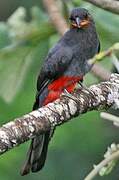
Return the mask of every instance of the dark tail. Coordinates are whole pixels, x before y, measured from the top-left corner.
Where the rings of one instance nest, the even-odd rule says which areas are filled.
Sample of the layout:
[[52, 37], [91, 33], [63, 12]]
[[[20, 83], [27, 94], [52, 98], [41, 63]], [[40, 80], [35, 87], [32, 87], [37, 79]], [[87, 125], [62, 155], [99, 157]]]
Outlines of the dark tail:
[[40, 171], [42, 168], [44, 166], [47, 154], [48, 147], [50, 136], [50, 132], [48, 131], [47, 133], [36, 137], [33, 139], [32, 140], [30, 147], [27, 154], [27, 158], [21, 170], [21, 174], [22, 176], [27, 174], [31, 172], [29, 171], [35, 172]]
[[[53, 130], [49, 130], [51, 131], [48, 131], [44, 134], [37, 136], [36, 137], [32, 139], [29, 149], [27, 153], [27, 157], [25, 162], [21, 170], [21, 172], [20, 172], [22, 176], [27, 174], [31, 172], [29, 171], [35, 172], [40, 171], [43, 167], [44, 166], [47, 154], [48, 146], [51, 136], [52, 133], [53, 135]], [[36, 102], [34, 103], [33, 110], [38, 109], [39, 107], [39, 98], [38, 98], [39, 96], [36, 97]]]

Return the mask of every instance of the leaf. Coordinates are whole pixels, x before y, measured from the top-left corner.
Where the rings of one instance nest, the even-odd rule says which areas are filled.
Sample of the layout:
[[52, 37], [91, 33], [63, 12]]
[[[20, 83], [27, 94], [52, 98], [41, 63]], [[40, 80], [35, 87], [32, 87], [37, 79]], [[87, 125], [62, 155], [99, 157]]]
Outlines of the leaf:
[[53, 27], [47, 21], [47, 17], [45, 22], [43, 18], [43, 23], [40, 19], [39, 21], [39, 15], [40, 17], [42, 12], [38, 13], [38, 8], [32, 9], [32, 12], [33, 18], [30, 23], [25, 21], [26, 15], [26, 10], [22, 7], [21, 7], [8, 19], [7, 23], [0, 23], [0, 37], [1, 41], [0, 48], [0, 85], [1, 83], [0, 94], [1, 98], [8, 103], [10, 103], [21, 89], [24, 83], [27, 76], [28, 72], [31, 68], [33, 64], [36, 59], [35, 54], [37, 49], [39, 53], [39, 65], [40, 63], [42, 58], [45, 54], [48, 47], [47, 46], [49, 39], [50, 35], [54, 34], [55, 31]]
[[32, 53], [30, 52], [30, 48], [24, 48], [23, 50], [22, 48], [20, 52], [19, 49], [15, 52], [15, 54], [6, 55], [0, 56], [0, 75], [1, 73], [0, 78], [1, 86], [0, 91], [0, 95], [6, 102], [10, 102], [14, 97], [19, 90], [20, 92], [20, 88], [22, 84], [26, 74], [27, 74], [28, 69], [32, 61]]
[[117, 160], [114, 160], [109, 163], [108, 164], [108, 165], [103, 167], [99, 172], [99, 175], [102, 176], [109, 175], [107, 174], [111, 173], [117, 162]]
[[5, 47], [5, 46], [10, 44], [11, 42], [11, 40], [8, 33], [9, 33], [9, 31], [7, 25], [5, 23], [1, 22], [0, 25], [0, 49]]

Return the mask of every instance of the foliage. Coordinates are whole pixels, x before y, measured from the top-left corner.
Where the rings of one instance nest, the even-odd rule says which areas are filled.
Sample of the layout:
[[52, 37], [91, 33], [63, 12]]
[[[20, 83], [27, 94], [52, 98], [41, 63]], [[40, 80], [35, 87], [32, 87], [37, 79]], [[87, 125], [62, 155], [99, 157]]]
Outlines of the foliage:
[[[24, 8], [20, 7], [8, 20], [7, 23], [0, 23], [0, 43], [1, 41], [0, 48], [0, 70], [1, 74], [0, 79], [1, 84], [0, 93], [1, 98], [8, 103], [9, 102], [11, 102], [16, 95], [21, 89], [26, 77], [28, 74], [29, 70], [32, 66], [35, 61], [35, 57], [34, 57], [38, 50], [39, 54], [39, 61], [41, 59], [40, 55], [43, 55], [43, 52], [42, 48], [47, 49], [44, 47], [47, 47], [48, 41], [49, 36], [53, 34], [54, 30], [45, 18], [43, 13], [41, 13], [37, 7], [33, 8], [32, 11], [32, 19], [29, 23], [25, 21], [26, 16], [26, 12]], [[47, 52], [45, 51], [44, 51], [45, 54]]]

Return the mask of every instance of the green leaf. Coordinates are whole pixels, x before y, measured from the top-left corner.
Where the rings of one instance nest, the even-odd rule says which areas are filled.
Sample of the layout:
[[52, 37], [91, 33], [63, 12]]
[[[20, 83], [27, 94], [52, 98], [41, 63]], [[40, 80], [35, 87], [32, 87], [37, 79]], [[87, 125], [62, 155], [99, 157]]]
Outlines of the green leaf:
[[[17, 94], [21, 89], [24, 83], [27, 76], [28, 72], [31, 68], [36, 59], [34, 56], [38, 48], [39, 54], [39, 65], [40, 63], [42, 58], [45, 54], [46, 52], [46, 48], [48, 51], [48, 46], [47, 46], [49, 39], [49, 38], [55, 31], [53, 27], [47, 21], [47, 17], [46, 19], [44, 14], [37, 8], [36, 7], [32, 9], [32, 13], [33, 17], [31, 21], [30, 22], [26, 22], [25, 20], [26, 16], [26, 10], [22, 7], [21, 7], [8, 19], [7, 23], [0, 23], [0, 38], [1, 42], [0, 47], [0, 85], [1, 83], [0, 94], [1, 98], [6, 102], [9, 103], [14, 99]], [[40, 15], [42, 20], [41, 22], [40, 17]], [[42, 53], [42, 57], [40, 56]]]
[[2, 21], [0, 24], [0, 49], [6, 47], [4, 46], [8, 46], [11, 42], [11, 40], [9, 36], [9, 32], [7, 24], [3, 23]]

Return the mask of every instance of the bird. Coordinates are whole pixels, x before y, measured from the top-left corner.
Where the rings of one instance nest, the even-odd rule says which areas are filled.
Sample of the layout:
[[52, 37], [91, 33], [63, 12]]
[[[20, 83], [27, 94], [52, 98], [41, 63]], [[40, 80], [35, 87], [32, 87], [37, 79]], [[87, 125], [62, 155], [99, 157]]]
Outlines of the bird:
[[[92, 67], [88, 62], [89, 58], [90, 59], [100, 51], [100, 43], [94, 20], [92, 16], [86, 8], [77, 7], [72, 10], [69, 16], [69, 20], [70, 24], [69, 29], [64, 34], [58, 42], [49, 51], [41, 67], [40, 72], [38, 76], [37, 83], [37, 93], [34, 105], [33, 106], [33, 111], [52, 102], [59, 98], [65, 89], [69, 93], [73, 92], [78, 82], [82, 82], [84, 75], [90, 71]], [[38, 135], [32, 139], [30, 147], [28, 151], [26, 160], [21, 170], [21, 175], [25, 175], [31, 172], [37, 172], [41, 170], [44, 166], [47, 154], [49, 141], [53, 135], [54, 131], [49, 129], [45, 134]]]

